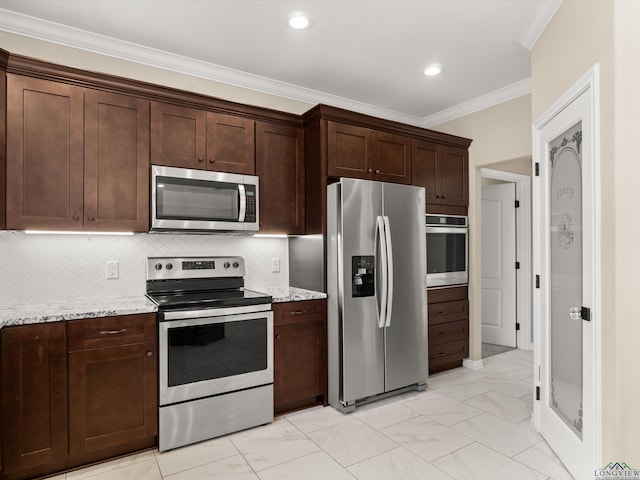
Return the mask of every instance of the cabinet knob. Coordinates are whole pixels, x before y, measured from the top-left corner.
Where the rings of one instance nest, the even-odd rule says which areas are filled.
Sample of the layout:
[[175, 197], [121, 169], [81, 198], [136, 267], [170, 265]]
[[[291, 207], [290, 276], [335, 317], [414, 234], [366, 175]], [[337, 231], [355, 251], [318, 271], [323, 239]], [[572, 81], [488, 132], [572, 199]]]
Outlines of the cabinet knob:
[[204, 157], [199, 157], [197, 158], [198, 162], [204, 162]]
[[88, 220], [90, 221], [94, 221], [95, 220], [94, 216], [88, 216]]
[[446, 199], [446, 195], [442, 195], [442, 198], [445, 199]]
[[77, 215], [75, 215], [72, 217], [73, 221], [79, 221], [80, 217]]
[[280, 339], [281, 335], [280, 334], [276, 334], [275, 338], [278, 339]]
[[373, 173], [373, 169], [369, 168], [368, 171], [368, 173]]
[[440, 198], [440, 195], [436, 194], [436, 198]]
[[215, 159], [213, 158], [212, 157], [209, 161], [210, 165], [211, 164], [215, 163]]
[[153, 352], [150, 351], [146, 353], [147, 358], [148, 357], [152, 357], [153, 356]]
[[375, 172], [376, 174], [380, 174], [382, 172], [378, 169], [376, 169]]

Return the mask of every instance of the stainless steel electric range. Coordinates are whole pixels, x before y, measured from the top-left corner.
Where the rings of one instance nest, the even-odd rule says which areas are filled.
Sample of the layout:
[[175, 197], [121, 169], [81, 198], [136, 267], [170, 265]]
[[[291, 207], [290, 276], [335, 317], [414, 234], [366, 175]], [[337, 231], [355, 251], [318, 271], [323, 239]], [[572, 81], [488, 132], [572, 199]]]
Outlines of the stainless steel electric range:
[[150, 257], [147, 261], [147, 296], [158, 305], [159, 333], [159, 450], [164, 451], [258, 425], [269, 423], [273, 420], [273, 316], [270, 296], [244, 288], [244, 259], [240, 257]]

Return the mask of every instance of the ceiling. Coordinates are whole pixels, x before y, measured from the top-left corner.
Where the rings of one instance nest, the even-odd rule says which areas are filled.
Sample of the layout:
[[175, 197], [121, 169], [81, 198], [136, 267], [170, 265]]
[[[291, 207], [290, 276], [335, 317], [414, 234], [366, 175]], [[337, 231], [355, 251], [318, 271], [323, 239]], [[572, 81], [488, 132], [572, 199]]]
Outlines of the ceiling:
[[[257, 90], [311, 103], [324, 103], [426, 127], [528, 93], [530, 89], [530, 49], [561, 0], [0, 0], [0, 31], [24, 35]], [[299, 31], [288, 28], [287, 21], [293, 11], [302, 11], [312, 19], [311, 29]], [[422, 71], [433, 62], [443, 65], [443, 72], [437, 77], [426, 77]]]

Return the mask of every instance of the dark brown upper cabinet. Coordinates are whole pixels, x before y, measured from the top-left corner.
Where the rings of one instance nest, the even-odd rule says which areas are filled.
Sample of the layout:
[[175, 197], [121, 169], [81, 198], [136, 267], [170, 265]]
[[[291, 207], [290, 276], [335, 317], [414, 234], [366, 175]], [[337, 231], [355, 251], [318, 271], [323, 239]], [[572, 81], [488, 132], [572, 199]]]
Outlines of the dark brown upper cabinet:
[[410, 138], [398, 135], [357, 126], [329, 121], [327, 127], [328, 131], [327, 138], [327, 150], [328, 175], [334, 177], [348, 177], [407, 184], [411, 184], [411, 159]]
[[158, 102], [151, 102], [151, 164], [197, 169], [205, 169], [233, 173], [254, 175], [255, 171], [255, 120], [247, 118]]
[[[456, 211], [455, 207], [461, 207], [465, 210], [468, 205], [468, 153], [466, 149], [417, 140], [412, 140], [412, 172], [414, 185], [425, 187], [426, 191], [427, 212], [438, 213], [466, 214], [466, 212]], [[445, 211], [439, 206], [454, 207], [454, 210]]]
[[7, 229], [93, 230], [112, 231], [116, 230], [147, 231], [149, 219], [148, 207], [149, 145], [149, 102], [124, 95], [107, 93], [51, 81], [7, 74]]
[[[326, 233], [326, 186], [341, 177], [347, 177], [423, 186], [427, 189], [427, 210], [435, 213], [466, 214], [468, 201], [467, 152], [471, 140], [388, 120], [373, 117], [325, 105], [316, 105], [302, 116], [305, 133], [305, 234]], [[449, 163], [444, 165], [444, 158]]]
[[83, 204], [83, 139], [84, 93], [82, 88], [60, 83], [8, 74], [7, 79], [7, 229], [50, 229], [73, 230], [82, 229], [84, 221]]
[[85, 94], [84, 202], [85, 229], [94, 230], [119, 230], [143, 232], [149, 229], [149, 102], [129, 96], [86, 89]]
[[261, 233], [296, 234], [304, 234], [305, 222], [305, 203], [304, 134], [302, 127], [298, 128], [264, 122], [256, 122], [256, 173], [260, 179], [259, 216]]

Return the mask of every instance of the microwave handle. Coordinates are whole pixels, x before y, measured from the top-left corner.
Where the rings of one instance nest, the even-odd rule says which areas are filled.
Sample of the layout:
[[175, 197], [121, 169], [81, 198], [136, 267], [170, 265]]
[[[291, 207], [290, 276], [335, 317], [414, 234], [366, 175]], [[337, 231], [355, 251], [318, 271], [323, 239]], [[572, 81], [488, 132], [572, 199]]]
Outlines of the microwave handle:
[[238, 185], [239, 199], [239, 209], [238, 222], [244, 222], [246, 213], [246, 194], [245, 187], [242, 183]]

